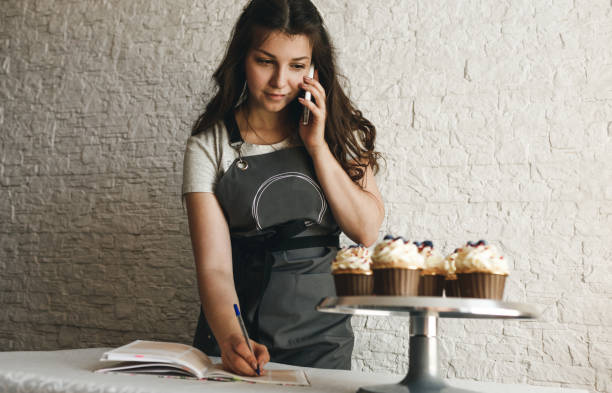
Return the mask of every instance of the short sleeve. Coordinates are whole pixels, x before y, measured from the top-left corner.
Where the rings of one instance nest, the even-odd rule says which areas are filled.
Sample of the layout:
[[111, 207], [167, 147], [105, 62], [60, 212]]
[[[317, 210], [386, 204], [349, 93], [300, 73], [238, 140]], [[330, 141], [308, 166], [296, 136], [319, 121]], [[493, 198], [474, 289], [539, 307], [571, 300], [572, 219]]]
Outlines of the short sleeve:
[[203, 138], [199, 135], [197, 136], [192, 136], [188, 139], [184, 156], [182, 193], [183, 195], [193, 192], [214, 192], [215, 185], [218, 175], [218, 170], [219, 166], [216, 159], [214, 138]]

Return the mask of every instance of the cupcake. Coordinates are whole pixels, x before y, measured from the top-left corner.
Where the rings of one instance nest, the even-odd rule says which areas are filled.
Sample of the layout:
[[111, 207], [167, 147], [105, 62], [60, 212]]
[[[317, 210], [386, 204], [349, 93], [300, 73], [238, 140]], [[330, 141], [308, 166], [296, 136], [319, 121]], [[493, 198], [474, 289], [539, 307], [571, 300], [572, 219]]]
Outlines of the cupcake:
[[488, 245], [483, 239], [475, 243], [469, 242], [459, 250], [456, 260], [456, 271], [460, 289], [460, 293], [462, 297], [469, 297], [493, 299], [498, 300], [502, 300], [506, 278], [509, 273], [507, 264], [503, 257], [499, 253], [496, 247], [492, 245]]
[[444, 264], [446, 272], [445, 283], [445, 297], [460, 297], [460, 294], [458, 280], [456, 273], [456, 265], [455, 261], [457, 257], [459, 249], [455, 249], [455, 251], [444, 258]]
[[414, 242], [424, 260], [424, 267], [421, 273], [419, 288], [419, 296], [442, 296], [444, 289], [446, 273], [443, 256], [438, 251], [434, 249], [433, 242], [426, 240], [422, 242]]
[[371, 259], [369, 249], [361, 245], [353, 245], [348, 248], [344, 247], [340, 249], [332, 263], [332, 272], [334, 279], [337, 296], [364, 296], [371, 295], [373, 291], [373, 273], [371, 269]]
[[383, 295], [417, 296], [421, 271], [423, 267], [424, 259], [414, 244], [401, 237], [395, 237], [388, 235], [375, 247], [372, 257], [372, 267], [374, 275], [374, 294]]

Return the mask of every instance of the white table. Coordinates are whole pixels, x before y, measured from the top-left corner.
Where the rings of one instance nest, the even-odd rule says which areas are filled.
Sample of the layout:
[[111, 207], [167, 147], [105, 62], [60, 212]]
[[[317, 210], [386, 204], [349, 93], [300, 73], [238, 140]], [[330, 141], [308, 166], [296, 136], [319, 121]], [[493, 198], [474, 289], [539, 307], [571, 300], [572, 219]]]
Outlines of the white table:
[[[168, 378], [145, 375], [97, 374], [91, 371], [105, 365], [97, 360], [108, 348], [91, 348], [57, 351], [0, 352], [0, 392], [13, 393], [21, 392], [34, 393], [40, 392], [51, 393], [123, 393], [166, 392], [170, 393], [241, 392], [275, 392], [318, 393], [326, 392], [355, 393], [359, 387], [378, 383], [395, 383], [402, 379], [403, 375], [365, 373], [354, 371], [330, 370], [307, 368], [302, 368], [311, 383], [311, 387], [294, 387], [234, 382], [203, 381]], [[588, 393], [584, 390], [553, 387], [538, 387], [526, 385], [503, 384], [450, 379], [445, 381], [453, 386], [480, 392], [513, 393]], [[279, 367], [279, 364], [269, 364], [267, 368]], [[283, 364], [282, 368], [294, 368]]]

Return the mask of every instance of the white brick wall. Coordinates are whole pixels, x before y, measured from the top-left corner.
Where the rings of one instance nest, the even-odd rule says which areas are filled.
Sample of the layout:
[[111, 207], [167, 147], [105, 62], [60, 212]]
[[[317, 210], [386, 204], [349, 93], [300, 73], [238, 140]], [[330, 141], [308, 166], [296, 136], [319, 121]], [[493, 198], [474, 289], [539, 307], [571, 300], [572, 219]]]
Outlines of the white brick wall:
[[[485, 238], [500, 246], [512, 263], [506, 299], [539, 305], [544, 313], [539, 321], [442, 320], [440, 324], [442, 368], [447, 377], [586, 388], [598, 392], [612, 392], [612, 270], [608, 261], [612, 258], [612, 4], [609, 0], [537, 1], [403, 1], [319, 0], [318, 4], [336, 44], [342, 72], [348, 77], [351, 97], [379, 129], [378, 148], [386, 154], [387, 170], [379, 179], [388, 214], [382, 230], [417, 239], [431, 239], [446, 252], [470, 239]], [[226, 1], [55, 1], [5, 0], [0, 8], [0, 350], [50, 349], [114, 345], [139, 337], [190, 342], [198, 307], [186, 218], [180, 202], [182, 153], [192, 120], [203, 108], [199, 95], [210, 98], [210, 77], [243, 1], [228, 5]], [[353, 320], [357, 336], [354, 369], [403, 372], [407, 369], [408, 322], [403, 318], [358, 317]]]

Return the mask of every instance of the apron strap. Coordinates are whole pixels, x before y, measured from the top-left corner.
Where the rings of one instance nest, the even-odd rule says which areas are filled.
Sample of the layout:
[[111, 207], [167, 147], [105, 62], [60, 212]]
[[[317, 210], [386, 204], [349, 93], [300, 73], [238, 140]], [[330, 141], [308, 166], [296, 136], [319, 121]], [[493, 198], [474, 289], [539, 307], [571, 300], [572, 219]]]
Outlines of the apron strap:
[[225, 127], [229, 134], [230, 145], [233, 147], [244, 142], [241, 136], [240, 131], [236, 122], [233, 110], [228, 112], [224, 118]]

